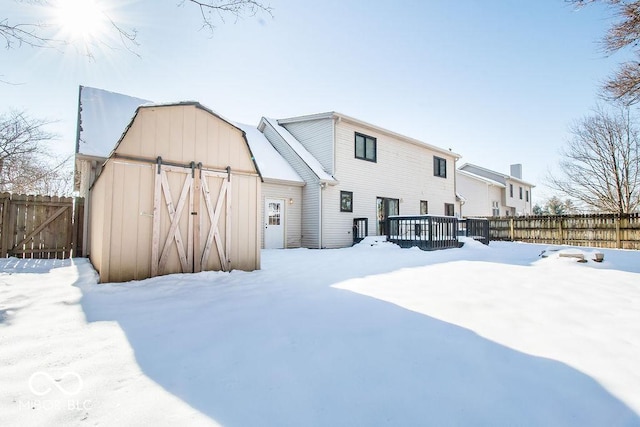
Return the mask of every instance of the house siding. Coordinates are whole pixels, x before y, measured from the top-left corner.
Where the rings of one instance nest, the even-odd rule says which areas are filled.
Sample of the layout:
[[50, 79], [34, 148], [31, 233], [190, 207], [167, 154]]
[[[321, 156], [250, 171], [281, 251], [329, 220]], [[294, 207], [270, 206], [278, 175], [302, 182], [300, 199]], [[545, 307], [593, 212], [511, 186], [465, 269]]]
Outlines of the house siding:
[[[462, 195], [468, 198], [467, 204], [481, 203], [485, 201], [491, 206], [491, 201], [496, 200], [500, 202], [500, 215], [527, 215], [532, 214], [532, 190], [533, 186], [519, 179], [490, 171], [473, 165], [468, 164], [461, 167], [461, 170], [504, 184], [505, 188], [499, 190], [499, 195], [495, 189], [491, 197], [481, 201], [471, 200], [480, 198], [475, 193], [467, 192], [468, 197], [463, 192]], [[513, 185], [513, 197], [511, 196], [510, 185]], [[520, 199], [520, 188], [522, 188], [523, 195], [522, 199]], [[527, 202], [526, 192], [529, 191], [529, 199]], [[465, 215], [470, 215], [468, 208]], [[458, 177], [463, 177], [460, 173]], [[460, 186], [460, 191], [464, 191]], [[465, 179], [472, 179], [467, 177]]]
[[[457, 191], [465, 198], [465, 202], [461, 209], [463, 216], [491, 216], [492, 208], [489, 194], [491, 186], [487, 183], [458, 173], [457, 180]], [[496, 200], [500, 201], [500, 197]]]
[[457, 174], [457, 178], [458, 192], [465, 198], [465, 202], [461, 209], [462, 216], [467, 217], [476, 217], [474, 216], [487, 217], [493, 215], [493, 210], [492, 202], [496, 200], [499, 204], [500, 214], [504, 216], [506, 209], [502, 201], [503, 200], [504, 188], [461, 174]]
[[318, 178], [273, 128], [267, 123], [264, 127], [264, 135], [271, 143], [281, 155], [285, 158], [306, 184], [301, 191], [301, 218], [305, 218], [301, 222], [301, 247], [320, 248], [319, 232], [320, 228], [320, 186]]
[[[506, 182], [507, 187], [505, 193], [505, 206], [514, 209], [512, 209], [516, 215], [524, 215], [532, 213], [531, 196], [531, 187], [514, 180], [507, 179]], [[510, 196], [509, 188], [509, 184], [513, 185], [513, 197]], [[529, 191], [529, 202], [526, 201], [526, 191]], [[522, 199], [520, 199], [520, 188], [522, 188]]]
[[326, 172], [333, 175], [334, 169], [333, 125], [334, 120], [331, 118], [318, 119], [300, 122], [286, 123], [281, 124], [320, 162]]
[[[275, 183], [268, 183], [264, 182], [262, 186], [262, 205], [261, 210], [262, 248], [264, 248], [264, 234], [266, 217], [265, 216], [265, 199], [281, 199], [285, 201], [284, 207], [285, 211], [285, 248], [300, 248], [302, 245], [302, 213], [303, 187], [286, 185]], [[289, 200], [294, 202], [290, 204]]]
[[[351, 245], [353, 240], [352, 229], [354, 218], [368, 217], [370, 235], [377, 235], [376, 201], [377, 197], [400, 199], [399, 211], [400, 215], [416, 215], [420, 213], [420, 200], [428, 200], [430, 214], [443, 215], [445, 202], [456, 205], [455, 194], [455, 157], [451, 155], [407, 142], [380, 132], [342, 120], [336, 124], [336, 159], [334, 176], [339, 181], [339, 185], [326, 187], [323, 191], [323, 247], [336, 248]], [[355, 158], [354, 147], [354, 132], [364, 133], [377, 139], [377, 159], [376, 163]], [[433, 176], [433, 155], [447, 159], [447, 178], [442, 178]], [[353, 212], [340, 212], [340, 191], [353, 191]]]

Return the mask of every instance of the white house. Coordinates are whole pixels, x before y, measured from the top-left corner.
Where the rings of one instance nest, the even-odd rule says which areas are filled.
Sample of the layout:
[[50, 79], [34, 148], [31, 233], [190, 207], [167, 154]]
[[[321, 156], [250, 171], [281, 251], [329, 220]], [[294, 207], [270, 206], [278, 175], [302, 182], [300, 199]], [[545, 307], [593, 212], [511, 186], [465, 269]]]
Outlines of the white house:
[[462, 215], [467, 217], [480, 216], [504, 216], [527, 215], [532, 214], [532, 189], [536, 186], [522, 179], [522, 164], [511, 165], [509, 175], [500, 173], [476, 165], [465, 163], [456, 171], [457, 179], [457, 190], [465, 200], [462, 210]]
[[391, 215], [418, 215], [423, 214], [456, 215], [455, 173], [458, 154], [414, 139], [337, 112], [322, 113], [276, 120], [264, 118], [259, 123], [259, 129], [306, 183], [302, 190], [302, 246], [313, 248], [337, 248], [351, 245], [354, 240], [354, 229], [366, 228], [368, 235], [384, 235], [385, 219]]
[[[384, 234], [385, 219], [391, 215], [460, 215], [460, 197], [456, 192], [456, 162], [460, 155], [340, 113], [329, 112], [276, 120], [262, 117], [257, 127], [225, 120], [243, 131], [262, 179], [261, 188], [262, 246], [266, 248], [335, 248], [349, 246], [354, 242], [354, 229], [360, 236]], [[80, 87], [78, 138], [76, 149], [76, 188], [82, 197], [88, 197], [90, 188], [139, 105], [149, 101], [87, 87]]]

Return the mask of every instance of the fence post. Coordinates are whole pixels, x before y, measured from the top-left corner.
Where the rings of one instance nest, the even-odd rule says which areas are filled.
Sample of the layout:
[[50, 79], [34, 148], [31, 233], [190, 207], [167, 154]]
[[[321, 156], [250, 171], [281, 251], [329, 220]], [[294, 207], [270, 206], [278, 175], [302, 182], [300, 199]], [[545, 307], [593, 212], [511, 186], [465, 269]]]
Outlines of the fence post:
[[514, 241], [514, 217], [510, 218], [510, 240], [513, 241]]
[[8, 253], [9, 247], [9, 242], [10, 226], [9, 228], [10, 220], [10, 193], [3, 193], [2, 208], [2, 228], [0, 232], [0, 257], [6, 258]]
[[621, 249], [622, 247], [621, 241], [621, 237], [620, 216], [616, 216], [614, 219], [616, 228], [616, 248]]
[[562, 221], [563, 223], [563, 219], [562, 216], [559, 220], [559, 226], [558, 224], [559, 230], [559, 237], [560, 243], [558, 244], [563, 245], [564, 243], [563, 232]]

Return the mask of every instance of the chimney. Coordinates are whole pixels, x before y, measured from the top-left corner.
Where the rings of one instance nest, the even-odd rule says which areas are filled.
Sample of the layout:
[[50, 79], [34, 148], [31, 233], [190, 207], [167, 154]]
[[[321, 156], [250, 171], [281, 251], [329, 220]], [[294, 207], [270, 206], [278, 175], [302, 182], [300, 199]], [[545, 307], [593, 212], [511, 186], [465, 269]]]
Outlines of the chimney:
[[513, 164], [511, 165], [510, 166], [510, 175], [516, 178], [521, 179], [522, 179], [522, 164]]

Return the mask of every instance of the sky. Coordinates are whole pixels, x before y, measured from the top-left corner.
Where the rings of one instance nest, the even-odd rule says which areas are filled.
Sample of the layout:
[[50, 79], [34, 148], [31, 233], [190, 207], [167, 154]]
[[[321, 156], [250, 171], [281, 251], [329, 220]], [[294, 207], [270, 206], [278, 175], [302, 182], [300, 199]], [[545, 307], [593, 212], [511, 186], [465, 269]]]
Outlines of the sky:
[[[273, 14], [218, 21], [213, 34], [202, 28], [198, 9], [186, 3], [179, 7], [179, 0], [97, 0], [112, 19], [124, 28], [136, 28], [138, 45], [133, 47], [135, 54], [124, 48], [107, 25], [89, 59], [77, 45], [59, 49], [39, 49], [26, 46], [0, 50], [0, 112], [16, 109], [28, 111], [32, 116], [57, 121], [49, 128], [59, 135], [53, 150], [70, 155], [74, 151], [79, 84], [160, 102], [196, 100], [235, 121], [257, 125], [262, 116], [280, 118], [330, 111], [336, 111], [463, 155], [458, 164], [471, 163], [508, 174], [510, 164], [522, 163], [524, 179], [538, 186], [532, 191], [533, 201], [541, 203], [552, 194], [544, 185], [546, 174], [556, 171], [561, 148], [571, 139], [570, 126], [589, 113], [599, 103], [599, 86], [626, 58], [623, 52], [606, 57], [598, 43], [611, 22], [611, 11], [597, 4], [577, 11], [563, 0], [419, 1], [389, 2], [358, 0], [295, 1], [265, 0], [273, 9]], [[5, 0], [0, 18], [15, 22], [56, 22], [52, 8]], [[58, 36], [72, 38], [68, 32]]]

